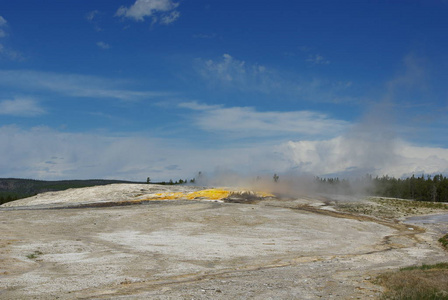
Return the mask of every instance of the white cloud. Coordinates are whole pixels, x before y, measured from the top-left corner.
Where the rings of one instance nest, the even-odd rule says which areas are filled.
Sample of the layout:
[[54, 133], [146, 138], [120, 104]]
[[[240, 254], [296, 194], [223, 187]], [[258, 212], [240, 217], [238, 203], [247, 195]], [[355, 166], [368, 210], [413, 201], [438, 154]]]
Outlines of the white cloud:
[[281, 151], [289, 160], [292, 166], [301, 172], [322, 175], [328, 174], [338, 176], [355, 176], [364, 175], [368, 173], [376, 175], [387, 175], [396, 177], [409, 176], [413, 174], [419, 175], [424, 174], [448, 173], [448, 149], [413, 146], [403, 141], [397, 141], [392, 149], [386, 145], [376, 144], [367, 140], [360, 140], [341, 136], [330, 140], [318, 141], [307, 141], [289, 142], [283, 145]]
[[96, 44], [99, 48], [103, 49], [107, 50], [105, 49], [110, 49], [110, 45], [104, 42], [100, 41], [101, 42], [97, 42]]
[[227, 133], [235, 137], [257, 137], [276, 136], [278, 137], [287, 135], [314, 136], [320, 137], [325, 136], [332, 136], [345, 130], [349, 125], [347, 121], [332, 119], [326, 114], [310, 111], [301, 111], [279, 112], [272, 111], [264, 112], [257, 111], [251, 107], [233, 107], [227, 108], [220, 106], [210, 106], [193, 102], [181, 103], [180, 107], [190, 109], [196, 111], [192, 118], [197, 127], [207, 131], [223, 133]]
[[6, 100], [0, 101], [0, 115], [24, 116], [35, 116], [40, 115], [46, 113], [46, 112], [43, 108], [39, 106], [38, 102], [33, 99], [29, 98], [16, 98], [12, 100]]
[[136, 101], [150, 98], [167, 96], [171, 94], [161, 92], [141, 91], [122, 89], [116, 87], [124, 84], [118, 81], [110, 80], [98, 77], [74, 74], [69, 74], [46, 72], [19, 70], [0, 70], [0, 86], [5, 86], [9, 88], [15, 87], [21, 90], [38, 90], [49, 91], [61, 94], [65, 96], [74, 97], [101, 98], [107, 98], [128, 101]]
[[136, 21], [144, 21], [145, 17], [149, 17], [153, 18], [153, 22], [157, 22], [159, 15], [161, 19], [160, 23], [164, 24], [168, 24], [173, 22], [179, 18], [180, 14], [176, 9], [179, 5], [179, 3], [176, 3], [170, 0], [137, 0], [134, 4], [129, 7], [122, 6], [116, 11], [116, 16], [120, 16], [130, 18]]

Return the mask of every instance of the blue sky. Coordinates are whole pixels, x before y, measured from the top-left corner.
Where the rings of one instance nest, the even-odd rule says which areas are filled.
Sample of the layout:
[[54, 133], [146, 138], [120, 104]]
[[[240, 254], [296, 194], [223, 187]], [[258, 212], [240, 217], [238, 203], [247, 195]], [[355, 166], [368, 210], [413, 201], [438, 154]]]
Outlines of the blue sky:
[[142, 180], [149, 176], [155, 180], [163, 180], [194, 177], [197, 172], [235, 172], [243, 174], [306, 173], [322, 176], [349, 176], [366, 173], [396, 175], [448, 173], [448, 38], [448, 2], [443, 0], [417, 1], [227, 1], [186, 0], [34, 1], [3, 1], [0, 8], [0, 177], [21, 177], [41, 179], [112, 178]]

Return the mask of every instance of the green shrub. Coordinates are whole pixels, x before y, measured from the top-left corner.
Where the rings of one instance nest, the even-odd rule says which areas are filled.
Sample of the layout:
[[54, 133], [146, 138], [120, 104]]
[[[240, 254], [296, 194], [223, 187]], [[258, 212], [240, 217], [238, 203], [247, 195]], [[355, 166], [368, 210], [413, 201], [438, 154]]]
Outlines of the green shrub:
[[442, 245], [444, 248], [448, 249], [448, 234], [447, 234], [438, 240]]
[[38, 257], [38, 256], [44, 254], [40, 251], [35, 251], [32, 253], [27, 255], [26, 257], [29, 259], [34, 259]]

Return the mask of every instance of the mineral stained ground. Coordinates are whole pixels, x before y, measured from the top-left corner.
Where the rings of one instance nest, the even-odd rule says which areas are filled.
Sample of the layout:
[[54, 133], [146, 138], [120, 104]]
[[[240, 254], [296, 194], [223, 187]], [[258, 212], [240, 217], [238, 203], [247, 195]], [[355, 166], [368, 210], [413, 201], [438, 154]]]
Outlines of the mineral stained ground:
[[40, 195], [4, 205], [0, 209], [0, 299], [320, 299], [374, 299], [380, 296], [382, 289], [373, 279], [382, 272], [414, 264], [446, 262], [448, 257], [437, 241], [445, 225], [402, 223], [403, 219], [390, 219], [354, 213], [340, 212], [334, 202], [318, 197], [300, 197], [288, 199], [277, 199], [268, 195], [245, 192], [210, 199], [205, 196], [189, 199], [180, 195], [165, 201], [162, 197], [155, 199], [154, 194], [180, 193], [184, 195], [205, 190], [197, 187], [116, 184], [108, 186], [79, 189]]

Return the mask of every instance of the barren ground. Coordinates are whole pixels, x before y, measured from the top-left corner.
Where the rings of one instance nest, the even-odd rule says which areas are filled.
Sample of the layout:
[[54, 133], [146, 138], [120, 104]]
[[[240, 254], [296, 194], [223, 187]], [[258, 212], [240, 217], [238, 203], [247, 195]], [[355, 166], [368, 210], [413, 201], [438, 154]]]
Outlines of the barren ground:
[[[404, 266], [425, 263], [446, 262], [448, 257], [436, 240], [447, 231], [446, 224], [402, 223], [405, 217], [423, 214], [447, 212], [444, 208], [399, 209], [387, 202], [369, 201], [344, 204], [323, 199], [303, 198], [284, 200], [270, 198], [244, 203], [199, 200], [139, 201], [158, 191], [190, 192], [201, 188], [176, 186], [136, 185], [117, 184], [109, 186], [89, 188], [44, 194], [4, 205], [0, 209], [0, 299], [262, 299], [377, 299], [383, 288], [374, 284], [374, 279], [379, 273]], [[143, 204], [123, 206], [127, 200]], [[392, 214], [383, 214], [384, 208]]]

